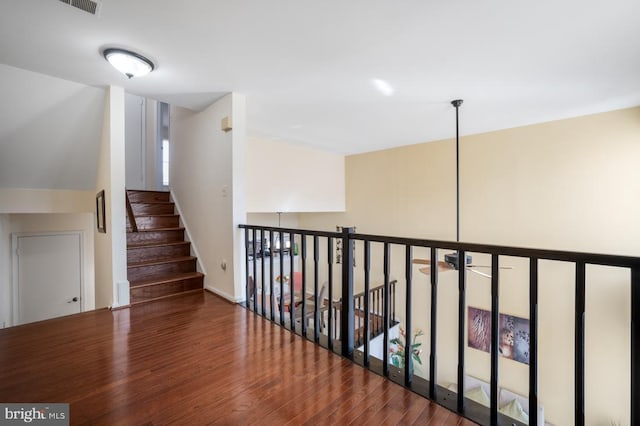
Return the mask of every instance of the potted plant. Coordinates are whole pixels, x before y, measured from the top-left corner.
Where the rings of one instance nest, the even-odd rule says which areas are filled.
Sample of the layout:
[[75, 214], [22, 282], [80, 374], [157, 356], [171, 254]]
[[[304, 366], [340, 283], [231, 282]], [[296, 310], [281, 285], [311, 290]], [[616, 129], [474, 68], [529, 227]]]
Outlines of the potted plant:
[[[400, 326], [400, 336], [390, 340], [390, 346], [389, 350], [390, 354], [390, 363], [394, 366], [400, 368], [405, 368], [405, 349], [406, 351], [405, 343], [406, 337], [405, 330]], [[422, 365], [420, 354], [422, 353], [421, 342], [417, 342], [417, 338], [423, 335], [423, 332], [420, 328], [415, 331], [410, 347], [411, 355], [414, 362]]]

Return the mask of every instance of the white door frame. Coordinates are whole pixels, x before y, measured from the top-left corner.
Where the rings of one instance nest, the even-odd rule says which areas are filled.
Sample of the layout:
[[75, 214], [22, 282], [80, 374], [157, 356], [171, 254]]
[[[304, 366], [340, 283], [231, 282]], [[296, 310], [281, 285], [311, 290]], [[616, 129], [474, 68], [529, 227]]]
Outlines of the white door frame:
[[12, 296], [11, 313], [12, 325], [18, 325], [20, 316], [20, 298], [21, 290], [19, 284], [19, 256], [17, 256], [18, 248], [18, 240], [23, 237], [69, 235], [78, 235], [79, 239], [80, 273], [80, 312], [84, 312], [85, 303], [84, 302], [85, 269], [84, 260], [84, 231], [60, 231], [58, 232], [24, 232], [12, 233], [11, 257], [12, 259]]

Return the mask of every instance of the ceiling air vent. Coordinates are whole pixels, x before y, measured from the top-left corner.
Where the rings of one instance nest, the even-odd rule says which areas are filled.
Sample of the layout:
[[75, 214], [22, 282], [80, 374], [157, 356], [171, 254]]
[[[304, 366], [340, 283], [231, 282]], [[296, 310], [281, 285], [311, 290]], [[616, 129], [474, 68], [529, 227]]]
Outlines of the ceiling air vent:
[[97, 15], [101, 7], [101, 3], [91, 0], [58, 0], [64, 3], [89, 13], [93, 15]]

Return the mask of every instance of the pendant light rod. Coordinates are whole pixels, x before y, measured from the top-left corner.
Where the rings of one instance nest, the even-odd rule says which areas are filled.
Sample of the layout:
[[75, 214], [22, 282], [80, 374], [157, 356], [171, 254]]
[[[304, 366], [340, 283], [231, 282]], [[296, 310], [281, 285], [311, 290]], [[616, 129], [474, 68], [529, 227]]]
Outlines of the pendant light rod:
[[460, 201], [459, 168], [459, 108], [462, 104], [464, 100], [459, 99], [451, 101], [451, 104], [455, 107], [456, 113], [456, 241], [459, 242], [460, 240]]

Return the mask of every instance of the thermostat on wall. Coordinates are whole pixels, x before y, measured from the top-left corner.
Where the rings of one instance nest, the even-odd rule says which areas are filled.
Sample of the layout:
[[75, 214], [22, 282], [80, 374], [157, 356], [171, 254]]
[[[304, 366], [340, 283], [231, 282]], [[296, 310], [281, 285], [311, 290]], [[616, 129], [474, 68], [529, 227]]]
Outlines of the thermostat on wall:
[[228, 117], [224, 117], [221, 121], [221, 130], [227, 132], [231, 130], [232, 130], [232, 121], [231, 117], [227, 116]]

